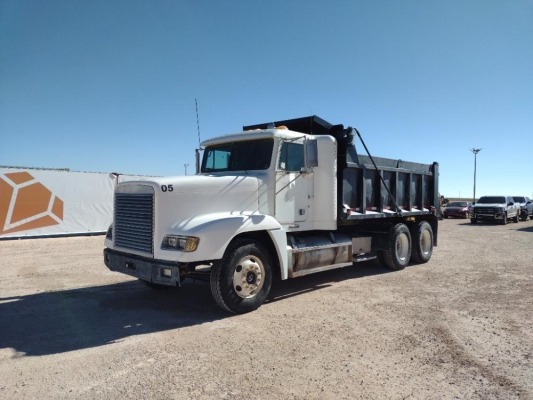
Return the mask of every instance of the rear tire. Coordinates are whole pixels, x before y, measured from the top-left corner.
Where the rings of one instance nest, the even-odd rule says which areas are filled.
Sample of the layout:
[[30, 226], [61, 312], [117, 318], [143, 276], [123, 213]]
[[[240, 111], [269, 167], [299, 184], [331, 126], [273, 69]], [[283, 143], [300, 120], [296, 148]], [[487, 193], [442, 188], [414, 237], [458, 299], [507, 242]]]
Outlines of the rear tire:
[[423, 221], [418, 224], [414, 226], [411, 231], [412, 241], [412, 251], [411, 258], [414, 262], [422, 264], [423, 263], [427, 263], [430, 259], [432, 255], [433, 247], [433, 233], [431, 225], [427, 221]]
[[248, 239], [237, 239], [227, 249], [222, 260], [213, 264], [210, 276], [210, 286], [213, 297], [218, 306], [232, 313], [245, 313], [255, 310], [261, 306], [269, 294], [272, 282], [272, 262], [269, 252], [258, 242]]
[[378, 255], [379, 260], [387, 267], [393, 270], [403, 270], [408, 264], [411, 257], [412, 247], [411, 243], [412, 243], [410, 231], [405, 224], [400, 223], [391, 228], [387, 235], [387, 243], [386, 249], [379, 252]]

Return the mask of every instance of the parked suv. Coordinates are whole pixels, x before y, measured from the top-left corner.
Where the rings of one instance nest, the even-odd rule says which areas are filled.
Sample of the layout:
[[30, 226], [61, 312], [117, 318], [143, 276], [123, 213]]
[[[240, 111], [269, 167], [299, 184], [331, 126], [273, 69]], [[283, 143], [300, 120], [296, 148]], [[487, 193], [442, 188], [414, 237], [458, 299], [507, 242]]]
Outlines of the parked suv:
[[527, 221], [531, 216], [533, 219], [533, 203], [530, 198], [523, 196], [513, 196], [514, 201], [519, 204], [520, 208], [520, 217], [523, 221]]
[[501, 224], [506, 225], [508, 219], [512, 219], [514, 222], [518, 222], [520, 217], [520, 205], [514, 201], [513, 196], [482, 196], [474, 205], [472, 209], [471, 219], [471, 223], [475, 224], [480, 220], [499, 221]]

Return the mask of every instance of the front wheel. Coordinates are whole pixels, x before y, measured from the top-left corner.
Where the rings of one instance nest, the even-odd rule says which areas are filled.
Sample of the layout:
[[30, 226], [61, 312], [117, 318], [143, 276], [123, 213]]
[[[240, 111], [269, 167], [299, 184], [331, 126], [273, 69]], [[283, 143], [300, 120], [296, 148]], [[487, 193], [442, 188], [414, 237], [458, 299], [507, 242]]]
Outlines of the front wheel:
[[506, 225], [507, 223], [507, 215], [505, 212], [502, 217], [501, 223], [502, 225]]
[[514, 218], [513, 217], [513, 222], [518, 223], [520, 219], [520, 213], [518, 210], [517, 212]]
[[433, 247], [433, 233], [431, 225], [427, 221], [423, 221], [416, 225], [415, 225], [411, 231], [412, 241], [412, 253], [411, 257], [414, 262], [419, 263], [425, 263], [429, 261], [432, 255]]
[[411, 257], [411, 235], [409, 230], [405, 224], [400, 223], [396, 225], [389, 231], [385, 250], [378, 251], [378, 257], [379, 261], [392, 270], [400, 270], [405, 268], [408, 264]]
[[238, 239], [231, 244], [226, 251], [222, 260], [213, 264], [210, 276], [210, 284], [212, 295], [218, 306], [232, 313], [243, 313], [255, 310], [261, 306], [269, 294], [272, 282], [272, 262], [268, 251], [259, 243], [253, 240], [245, 239]]
[[477, 224], [478, 221], [477, 218], [471, 218], [470, 221], [472, 224]]

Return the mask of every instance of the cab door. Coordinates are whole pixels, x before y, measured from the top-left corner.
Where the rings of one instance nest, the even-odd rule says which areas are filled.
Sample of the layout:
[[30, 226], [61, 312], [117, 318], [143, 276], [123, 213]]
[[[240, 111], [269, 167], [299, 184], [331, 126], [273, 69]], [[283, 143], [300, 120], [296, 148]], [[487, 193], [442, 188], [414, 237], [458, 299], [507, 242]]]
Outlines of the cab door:
[[310, 188], [312, 184], [312, 172], [308, 173], [303, 173], [305, 165], [304, 149], [304, 145], [302, 141], [284, 141], [281, 145], [280, 153], [276, 173], [275, 218], [281, 223], [286, 223], [291, 224], [306, 221], [310, 212]]

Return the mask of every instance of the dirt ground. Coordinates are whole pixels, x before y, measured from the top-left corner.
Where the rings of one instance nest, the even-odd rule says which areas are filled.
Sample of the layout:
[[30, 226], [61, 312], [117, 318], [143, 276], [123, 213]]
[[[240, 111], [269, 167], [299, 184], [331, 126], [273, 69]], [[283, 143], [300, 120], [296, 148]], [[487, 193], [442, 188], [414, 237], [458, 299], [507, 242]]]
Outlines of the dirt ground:
[[394, 273], [371, 262], [278, 283], [268, 301], [257, 311], [243, 315], [229, 315], [215, 307], [207, 283], [187, 281], [181, 289], [155, 291], [128, 277], [108, 271], [102, 260], [103, 236], [0, 241], [0, 399], [364, 399], [533, 399], [533, 221], [505, 225], [469, 224], [467, 220], [448, 220], [440, 222], [439, 243], [430, 262]]

